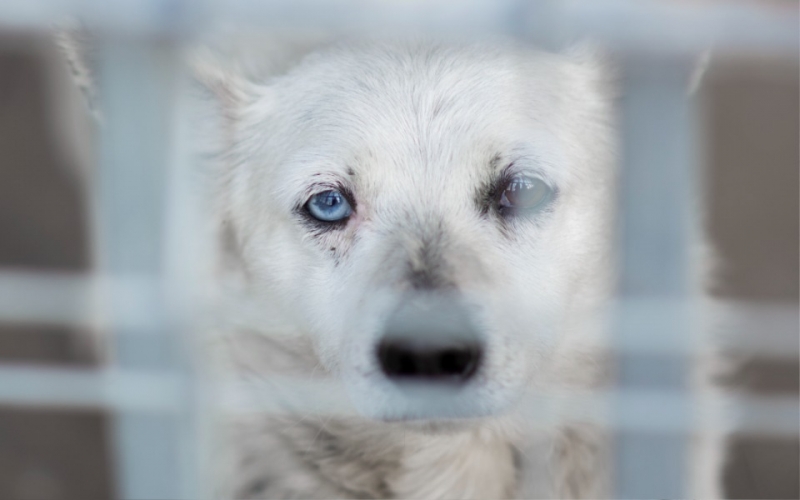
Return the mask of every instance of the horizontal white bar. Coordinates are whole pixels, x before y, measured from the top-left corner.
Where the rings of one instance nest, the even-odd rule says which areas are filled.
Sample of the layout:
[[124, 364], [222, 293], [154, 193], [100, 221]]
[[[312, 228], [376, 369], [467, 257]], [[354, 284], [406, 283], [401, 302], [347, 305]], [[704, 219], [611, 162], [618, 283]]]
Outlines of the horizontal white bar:
[[[115, 326], [121, 326], [139, 332], [153, 331], [157, 325], [156, 318], [162, 291], [160, 280], [145, 276], [113, 277], [72, 273], [57, 273], [5, 270], [0, 272], [0, 321], [24, 323], [68, 325], [79, 328], [97, 328], [112, 321]], [[113, 319], [110, 315], [109, 306], [112, 295], [116, 306]]]
[[[697, 357], [716, 356], [719, 352], [762, 356], [777, 359], [798, 359], [800, 344], [798, 336], [800, 310], [796, 304], [788, 302], [760, 303], [737, 301], [705, 301], [703, 306], [691, 303], [682, 305], [676, 300], [666, 299], [628, 298], [613, 302], [610, 307], [631, 322], [642, 324], [641, 334], [626, 335], [621, 339], [609, 340], [609, 345], [596, 347], [613, 351], [646, 354], [685, 354]], [[210, 322], [221, 327], [218, 331], [224, 334], [225, 327], [247, 329], [278, 337], [297, 335], [289, 326], [278, 324], [275, 318], [266, 313], [261, 305], [248, 298], [220, 295], [217, 304], [216, 315], [210, 314]], [[646, 326], [670, 319], [670, 315], [681, 306], [687, 309], [692, 315], [695, 333], [688, 343], [677, 344], [669, 339], [648, 334]], [[596, 321], [608, 321], [605, 316]]]
[[563, 37], [587, 36], [607, 42], [617, 48], [638, 50], [681, 51], [702, 51], [712, 46], [716, 49], [798, 52], [798, 15], [796, 6], [788, 1], [784, 7], [775, 2], [764, 5], [754, 2], [678, 2], [647, 0], [568, 0], [546, 3], [521, 0], [210, 0], [191, 2], [160, 0], [6, 0], [0, 3], [0, 26], [21, 29], [50, 29], [53, 24], [68, 16], [81, 18], [91, 26], [106, 29], [108, 33], [166, 31], [187, 32], [187, 27], [201, 33], [212, 23], [233, 23], [259, 26], [264, 29], [292, 34], [327, 32], [346, 34], [456, 34], [475, 36], [499, 34], [536, 36], [539, 29], [559, 30]]
[[[691, 432], [695, 431], [748, 432], [766, 435], [798, 435], [800, 431], [800, 411], [797, 397], [727, 395], [723, 396], [705, 396], [701, 399], [691, 393], [631, 390], [624, 391], [612, 390], [578, 391], [568, 389], [558, 392], [529, 392], [524, 398], [518, 410], [527, 417], [532, 426], [552, 427], [566, 421], [586, 422], [611, 427], [645, 431]], [[318, 414], [346, 416], [354, 414], [343, 388], [333, 381], [307, 380], [293, 378], [273, 377], [268, 381], [228, 386], [216, 391], [223, 411], [236, 414], [305, 412]], [[686, 413], [679, 408], [688, 408], [694, 418], [686, 422]]]
[[604, 0], [600, 1], [568, 0], [559, 4], [563, 6], [563, 14], [570, 24], [570, 34], [585, 34], [609, 43], [614, 47], [622, 50], [668, 52], [695, 52], [711, 49], [716, 52], [728, 50], [748, 52], [775, 51], [797, 54], [800, 35], [800, 18], [796, 4], [792, 2], [763, 2], [743, 0], [678, 2], [671, 0]]
[[61, 324], [73, 326], [90, 326], [94, 323], [93, 292], [93, 282], [84, 275], [75, 274], [19, 271], [5, 270], [0, 273], [0, 321], [48, 324]]
[[[568, 396], [565, 403], [574, 405], [574, 411], [565, 412], [569, 418], [588, 417], [587, 420], [629, 430], [652, 432], [710, 431], [723, 433], [732, 432], [755, 433], [765, 435], [800, 435], [800, 401], [795, 397], [780, 396], [736, 395], [699, 396], [688, 393], [648, 391], [635, 389]], [[603, 414], [603, 405], [607, 405], [614, 413]]]
[[[701, 398], [688, 393], [645, 391], [583, 391], [566, 390], [559, 392], [529, 392], [518, 409], [535, 426], [552, 426], [567, 420], [646, 431], [735, 431], [772, 435], [798, 435], [800, 414], [797, 397], [727, 395], [723, 397], [705, 396]], [[168, 373], [144, 373], [136, 371], [56, 369], [6, 366], [0, 368], [0, 405], [54, 408], [85, 408], [175, 414], [180, 411], [184, 386], [179, 377]], [[214, 405], [223, 413], [240, 414], [264, 413], [269, 414], [306, 413], [346, 416], [355, 414], [343, 387], [335, 381], [276, 376], [260, 382], [217, 382], [209, 386]], [[675, 409], [687, 406], [696, 415], [692, 421], [685, 421], [685, 413]]]
[[123, 371], [111, 369], [92, 370], [86, 369], [52, 368], [8, 364], [0, 366], [0, 404], [29, 407], [64, 408], [116, 410], [163, 414], [177, 413], [181, 409], [182, 385], [178, 377], [168, 373]]
[[[617, 317], [632, 327], [615, 339], [614, 349], [621, 352], [652, 354], [684, 352], [689, 355], [693, 353], [698, 357], [728, 353], [763, 356], [778, 359], [797, 359], [800, 354], [800, 309], [796, 303], [787, 301], [768, 303], [716, 300], [699, 297], [697, 303], [685, 303], [667, 298], [626, 297], [615, 302]], [[648, 328], [672, 320], [682, 309], [688, 316], [693, 333], [680, 344], [668, 337], [649, 334]]]
[[[0, 271], [0, 321], [42, 324], [62, 324], [71, 326], [99, 328], [108, 323], [109, 311], [104, 311], [104, 298], [113, 290], [117, 297], [114, 325], [129, 327], [131, 331], [144, 333], [154, 330], [152, 311], [157, 309], [161, 289], [158, 281], [147, 277], [117, 277], [41, 272]], [[706, 325], [690, 346], [682, 346], [647, 335], [632, 335], [625, 338], [624, 345], [613, 347], [630, 352], [659, 354], [688, 350], [700, 356], [708, 354], [713, 347], [721, 347], [732, 352], [778, 358], [796, 359], [798, 355], [798, 308], [796, 304], [786, 303], [759, 304], [723, 301], [709, 304], [698, 319]], [[262, 306], [250, 299], [219, 289], [215, 300], [195, 316], [197, 323], [223, 328], [247, 328], [279, 336], [297, 334], [289, 328], [276, 324], [276, 319], [265, 313]], [[645, 324], [658, 320], [659, 314], [664, 311], [668, 312], [680, 305], [673, 301], [634, 299], [616, 303], [620, 312], [632, 320]]]

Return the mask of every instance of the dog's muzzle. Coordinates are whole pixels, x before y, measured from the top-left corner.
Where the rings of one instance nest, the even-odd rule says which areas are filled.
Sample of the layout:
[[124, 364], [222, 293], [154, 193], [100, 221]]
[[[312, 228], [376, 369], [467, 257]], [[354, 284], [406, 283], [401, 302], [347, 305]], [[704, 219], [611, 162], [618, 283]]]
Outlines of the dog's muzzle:
[[464, 384], [479, 372], [484, 352], [484, 343], [472, 315], [464, 302], [454, 295], [429, 292], [412, 292], [388, 318], [384, 332], [378, 344], [376, 353], [381, 371], [392, 381], [401, 382]]

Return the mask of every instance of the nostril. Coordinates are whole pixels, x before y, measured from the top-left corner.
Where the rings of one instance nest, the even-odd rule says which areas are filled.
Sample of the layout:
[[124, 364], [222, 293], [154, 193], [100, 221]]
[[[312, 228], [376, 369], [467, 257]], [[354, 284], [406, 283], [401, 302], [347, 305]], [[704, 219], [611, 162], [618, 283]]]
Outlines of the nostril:
[[399, 375], [412, 375], [418, 371], [418, 365], [420, 360], [415, 357], [412, 351], [396, 346], [388, 346], [383, 352], [384, 370]]
[[464, 348], [456, 349], [455, 348], [442, 351], [438, 358], [439, 367], [442, 373], [449, 375], [470, 376], [477, 366], [478, 351], [466, 345]]
[[387, 339], [380, 343], [378, 350], [378, 356], [381, 368], [388, 377], [394, 379], [421, 380], [439, 380], [464, 381], [472, 377], [478, 369], [482, 354], [481, 346], [473, 342], [463, 342], [446, 345], [415, 342], [399, 339]]

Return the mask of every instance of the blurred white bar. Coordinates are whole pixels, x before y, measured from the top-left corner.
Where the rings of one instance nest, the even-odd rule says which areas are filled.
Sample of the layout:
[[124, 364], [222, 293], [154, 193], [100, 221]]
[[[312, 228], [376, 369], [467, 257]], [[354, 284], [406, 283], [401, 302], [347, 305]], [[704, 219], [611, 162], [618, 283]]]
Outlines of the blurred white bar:
[[[192, 412], [188, 377], [182, 357], [182, 345], [172, 317], [174, 304], [181, 300], [171, 296], [169, 265], [164, 255], [168, 240], [166, 219], [173, 201], [169, 198], [174, 132], [177, 76], [180, 72], [180, 60], [173, 45], [163, 40], [122, 41], [111, 40], [99, 47], [101, 56], [100, 91], [104, 122], [101, 132], [100, 166], [96, 177], [97, 251], [99, 268], [102, 273], [121, 280], [111, 280], [106, 306], [114, 362], [118, 369], [164, 371], [180, 379], [183, 391], [174, 399], [180, 410], [177, 414], [155, 415], [133, 410], [116, 410], [113, 422], [117, 496], [122, 499], [196, 498], [196, 477], [187, 474], [186, 449], [190, 449], [195, 438], [188, 415]], [[130, 298], [115, 286], [132, 274], [156, 285], [147, 289], [140, 300], [148, 306], [147, 324], [132, 327], [129, 318]]]
[[[674, 396], [660, 406], [652, 406], [649, 413], [654, 419], [669, 413], [671, 420], [690, 422], [693, 415], [690, 380], [691, 364], [688, 354], [695, 345], [696, 318], [693, 311], [691, 277], [693, 270], [689, 249], [691, 242], [691, 200], [694, 193], [695, 180], [699, 178], [695, 137], [696, 108], [687, 95], [686, 87], [692, 68], [691, 57], [658, 58], [638, 54], [622, 58], [619, 105], [621, 146], [620, 204], [618, 217], [620, 270], [619, 291], [623, 307], [617, 312], [614, 327], [614, 343], [621, 347], [636, 339], [668, 348], [650, 353], [620, 352], [616, 358], [615, 378], [619, 392], [637, 391], [674, 392]], [[614, 440], [614, 497], [619, 498], [682, 498], [688, 494], [688, 435], [669, 429], [655, 431], [623, 427], [624, 422], [637, 412], [626, 399], [616, 398], [615, 415], [619, 421]], [[624, 306], [632, 302], [645, 303], [645, 314]]]
[[[601, 390], [591, 392], [566, 390], [562, 392], [528, 393], [517, 409], [532, 426], [551, 427], [567, 421], [640, 431], [698, 432], [705, 429], [732, 431], [769, 436], [800, 436], [800, 410], [797, 397], [740, 395], [710, 396], [698, 402], [697, 418], [689, 421], [669, 410], [682, 403], [676, 393], [638, 390], [624, 392]], [[186, 391], [185, 380], [169, 372], [122, 370], [112, 368], [100, 370], [44, 368], [30, 365], [16, 366], [0, 366], [0, 405], [57, 409], [91, 409], [105, 411], [132, 411], [141, 413], [177, 416], [183, 411], [181, 400]], [[213, 409], [232, 415], [289, 415], [356, 416], [342, 385], [330, 380], [272, 376], [263, 382], [215, 382], [214, 392], [219, 395]], [[620, 420], [612, 409], [623, 404], [628, 410]]]
[[0, 321], [25, 323], [66, 325], [78, 328], [98, 328], [109, 321], [106, 312], [112, 292], [121, 305], [116, 312], [115, 322], [138, 332], [150, 332], [155, 325], [155, 313], [160, 307], [157, 302], [160, 283], [151, 277], [141, 276], [119, 276], [115, 277], [63, 272], [0, 270]]
[[184, 495], [188, 498], [213, 498], [214, 486], [212, 481], [214, 462], [213, 435], [216, 416], [212, 411], [213, 396], [209, 391], [207, 354], [207, 337], [212, 317], [200, 311], [208, 311], [214, 263], [212, 221], [215, 217], [209, 213], [212, 196], [206, 174], [197, 161], [195, 120], [197, 120], [199, 104], [197, 93], [192, 91], [187, 69], [182, 67], [178, 71], [169, 157], [167, 205], [165, 215], [164, 280], [168, 307], [168, 323], [173, 335], [178, 341], [175, 363], [183, 375], [184, 385], [183, 404], [180, 416], [180, 479], [184, 484]]
[[[684, 413], [673, 410], [686, 405], [693, 396], [672, 391], [637, 390], [609, 390], [579, 391], [565, 389], [561, 391], [536, 392], [531, 391], [526, 394], [516, 409], [530, 426], [553, 427], [567, 422], [598, 424], [610, 429], [646, 432], [694, 433], [706, 430], [748, 433], [770, 436], [800, 436], [800, 409], [798, 397], [711, 394], [692, 402], [696, 407], [694, 418], [688, 421]], [[221, 396], [218, 402], [224, 412], [232, 414], [309, 415], [350, 417], [358, 415], [349, 403], [345, 389], [335, 381], [277, 376], [270, 376], [268, 381], [224, 384], [214, 391]], [[621, 416], [614, 410], [620, 407], [628, 410]]]
[[130, 411], [160, 415], [177, 413], [182, 389], [180, 379], [171, 374], [153, 371], [124, 371], [113, 369], [83, 369], [55, 368], [42, 366], [5, 364], [0, 367], [0, 404], [8, 406], [78, 409], [92, 409], [110, 411]]
[[421, 34], [483, 36], [488, 35], [535, 36], [542, 27], [541, 17], [556, 14], [557, 29], [565, 42], [577, 36], [595, 38], [622, 50], [669, 52], [698, 52], [712, 47], [719, 51], [779, 51], [794, 54], [798, 53], [798, 13], [796, 5], [762, 4], [755, 1], [716, 2], [712, 1], [674, 2], [663, 0], [571, 0], [548, 2], [544, 11], [538, 1], [520, 0], [200, 0], [192, 2], [176, 0], [6, 0], [0, 4], [0, 27], [19, 29], [46, 29], [68, 16], [77, 17], [110, 34], [168, 32], [177, 33], [202, 32], [213, 23], [232, 23], [238, 26], [255, 26], [275, 33], [304, 34], [321, 32], [352, 35], [406, 35]]
[[690, 53], [706, 50], [754, 53], [765, 51], [774, 51], [796, 54], [800, 49], [800, 18], [796, 2], [761, 2], [757, 0], [732, 0], [728, 1], [708, 0], [683, 1], [665, 0], [567, 0], [562, 3], [562, 13], [568, 21], [571, 34], [589, 36], [609, 43], [611, 47], [623, 51], [668, 53]]
[[[683, 413], [674, 409], [687, 405], [686, 396], [676, 392], [641, 389], [575, 392], [567, 390], [560, 393], [538, 394], [532, 393], [525, 398], [522, 411], [529, 416], [533, 424], [552, 426], [566, 421], [598, 424], [610, 429], [648, 433], [669, 433], [689, 435], [706, 431], [751, 433], [770, 436], [794, 436], [800, 434], [800, 410], [797, 397], [781, 396], [709, 395], [704, 399], [691, 401], [694, 406], [694, 418], [688, 421]], [[620, 413], [617, 408], [624, 408], [626, 412]]]
[[[154, 324], [152, 311], [159, 307], [154, 298], [160, 289], [160, 282], [144, 277], [115, 277], [100, 275], [5, 270], [0, 272], [0, 322], [65, 325], [80, 328], [104, 328], [109, 320], [104, 312], [110, 291], [123, 298], [117, 306], [114, 324], [125, 327], [135, 334], [152, 335]], [[739, 301], [720, 301], [708, 304], [705, 310], [698, 310], [700, 322], [706, 325], [687, 347], [641, 335], [627, 335], [614, 347], [618, 352], [663, 353], [682, 351], [697, 357], [712, 356], [718, 351], [737, 355], [760, 356], [778, 359], [797, 359], [800, 340], [798, 336], [800, 311], [797, 304], [786, 302], [759, 303]], [[275, 326], [275, 319], [264, 312], [263, 306], [252, 299], [222, 289], [212, 290], [207, 283], [193, 290], [204, 304], [191, 313], [198, 323], [211, 327], [248, 329], [276, 336], [292, 336], [298, 333], [289, 327]], [[674, 300], [633, 297], [619, 302], [614, 307], [638, 323], [645, 324], [657, 319], [664, 306], [675, 307]], [[195, 246], [195, 256], [203, 253]]]
[[85, 275], [70, 273], [38, 272], [6, 270], [0, 272], [0, 321], [23, 323], [54, 324], [89, 328], [95, 325], [93, 295], [94, 285], [93, 280]]

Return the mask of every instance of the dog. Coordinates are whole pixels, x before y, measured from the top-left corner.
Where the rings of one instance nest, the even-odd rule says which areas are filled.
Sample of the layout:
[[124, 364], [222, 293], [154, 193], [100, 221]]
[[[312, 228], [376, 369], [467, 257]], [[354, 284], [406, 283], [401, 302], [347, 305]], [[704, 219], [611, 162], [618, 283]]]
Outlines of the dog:
[[[290, 377], [334, 383], [343, 388], [350, 415], [259, 414], [230, 417], [220, 427], [215, 469], [219, 498], [596, 498], [610, 495], [610, 431], [578, 419], [538, 427], [525, 413], [524, 397], [529, 391], [592, 390], [610, 386], [611, 372], [603, 314], [615, 290], [615, 268], [612, 250], [617, 162], [613, 72], [598, 51], [584, 45], [552, 53], [506, 41], [456, 42], [379, 40], [267, 45], [268, 50], [202, 49], [192, 54], [194, 77], [208, 106], [198, 131], [211, 178], [220, 277], [259, 308], [268, 321], [222, 331], [210, 351], [228, 376], [267, 384]], [[79, 54], [69, 58], [84, 76]]]

